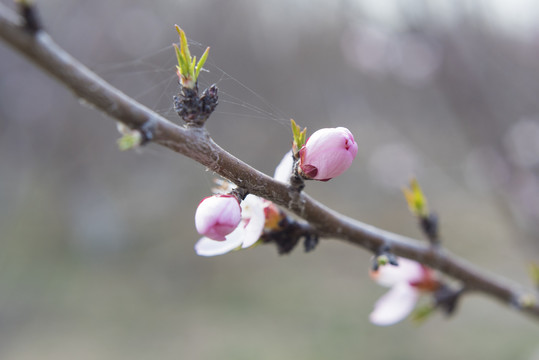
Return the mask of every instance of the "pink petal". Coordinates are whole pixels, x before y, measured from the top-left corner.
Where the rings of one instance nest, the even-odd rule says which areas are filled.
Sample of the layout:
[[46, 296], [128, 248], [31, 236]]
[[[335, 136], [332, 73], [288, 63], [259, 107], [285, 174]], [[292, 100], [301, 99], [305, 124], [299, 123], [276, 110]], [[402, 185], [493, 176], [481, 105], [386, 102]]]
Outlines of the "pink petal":
[[374, 309], [369, 318], [373, 324], [381, 326], [386, 326], [394, 324], [402, 320], [411, 313], [415, 306], [419, 296], [419, 292], [413, 287], [407, 283], [403, 282], [393, 287], [375, 303]]

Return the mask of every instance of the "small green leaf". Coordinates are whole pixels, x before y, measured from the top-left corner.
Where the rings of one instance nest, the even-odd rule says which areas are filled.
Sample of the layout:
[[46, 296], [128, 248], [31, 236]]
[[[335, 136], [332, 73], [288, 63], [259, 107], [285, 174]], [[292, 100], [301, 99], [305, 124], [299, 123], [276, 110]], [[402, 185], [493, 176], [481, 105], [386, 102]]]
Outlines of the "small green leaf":
[[402, 189], [409, 208], [411, 212], [415, 215], [419, 217], [425, 217], [429, 214], [427, 205], [427, 201], [416, 179], [414, 177], [410, 182], [410, 187]]
[[297, 125], [293, 119], [290, 119], [291, 123], [291, 127], [293, 134], [294, 139], [298, 137], [299, 136], [300, 130], [299, 126]]
[[291, 126], [293, 134], [293, 144], [294, 154], [296, 155], [304, 144], [305, 143], [306, 133], [307, 128], [304, 128], [302, 132], [301, 128], [296, 123], [292, 118], [291, 121]]
[[201, 57], [196, 67], [195, 78], [196, 79], [198, 79], [199, 74], [207, 59], [209, 53], [210, 47], [207, 47], [205, 51]]
[[141, 133], [137, 131], [133, 131], [132, 133], [123, 135], [122, 137], [117, 140], [117, 143], [119, 150], [123, 151], [131, 149], [139, 146], [141, 142]]
[[389, 263], [389, 259], [387, 255], [381, 255], [376, 257], [376, 261], [379, 266], [383, 266], [388, 264]]
[[180, 67], [181, 65], [182, 74], [183, 78], [187, 79], [188, 78], [190, 73], [189, 68], [190, 63], [188, 62], [190, 61], [185, 58], [185, 55], [182, 51], [182, 61]]
[[308, 129], [304, 128], [302, 132], [300, 134], [300, 142], [302, 145], [302, 147], [304, 143], [305, 145], [306, 137], [306, 130]]
[[123, 151], [131, 149], [140, 146], [142, 139], [142, 135], [140, 131], [129, 128], [128, 126], [120, 122], [117, 122], [117, 129], [123, 137], [117, 140], [117, 144], [120, 150]]
[[183, 57], [186, 63], [190, 66], [191, 56], [188, 45], [187, 39], [184, 31], [177, 25], [175, 25], [176, 29], [180, 36], [180, 41], [181, 51], [183, 55]]
[[426, 320], [433, 314], [435, 309], [433, 306], [429, 305], [423, 305], [425, 306], [420, 306], [415, 309], [412, 313], [411, 316], [411, 320], [417, 324], [419, 325], [423, 323]]
[[192, 59], [190, 67], [190, 76], [196, 81], [195, 75], [196, 63], [196, 57], [195, 55]]
[[180, 45], [173, 44], [178, 62], [177, 69], [181, 84], [186, 87], [191, 88], [195, 86], [201, 69], [207, 59], [209, 51], [209, 47], [205, 50], [197, 65], [197, 57], [191, 57], [185, 32], [177, 25], [174, 26], [180, 37]]
[[176, 30], [177, 31], [179, 36], [181, 36], [182, 29], [176, 24], [174, 26]]
[[176, 67], [179, 72], [179, 75], [183, 76], [185, 79], [187, 69], [185, 65], [187, 65], [185, 63], [184, 56], [181, 50], [178, 46], [177, 44], [173, 44], [175, 51], [178, 63]]
[[533, 263], [529, 265], [529, 270], [530, 276], [536, 287], [539, 288], [539, 264]]
[[177, 59], [178, 65], [177, 67], [180, 69], [181, 69], [182, 60], [182, 56], [179, 48], [177, 44], [173, 44], [173, 46], [175, 49], [175, 51]]

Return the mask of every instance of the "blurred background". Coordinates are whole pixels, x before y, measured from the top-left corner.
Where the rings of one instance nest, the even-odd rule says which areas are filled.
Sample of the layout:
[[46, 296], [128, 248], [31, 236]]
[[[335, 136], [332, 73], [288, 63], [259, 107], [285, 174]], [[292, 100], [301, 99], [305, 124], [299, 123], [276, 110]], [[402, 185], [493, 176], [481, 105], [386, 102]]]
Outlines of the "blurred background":
[[[217, 142], [239, 158], [270, 175], [290, 144], [289, 117], [312, 132], [321, 127], [344, 126], [350, 128], [359, 145], [359, 154], [349, 172], [327, 183], [308, 183], [307, 192], [338, 211], [382, 228], [418, 238], [422, 237], [399, 189], [416, 174], [440, 220], [444, 247], [480, 266], [531, 287], [527, 269], [539, 256], [539, 4], [533, 0], [255, 1], [243, 0], [69, 1], [37, 2], [45, 27], [60, 45], [114, 85], [177, 123], [171, 99], [177, 90], [172, 43], [178, 40], [173, 24], [180, 24], [191, 40], [191, 52], [198, 55], [210, 45], [210, 59], [200, 80], [201, 88], [215, 82], [220, 90], [220, 104], [207, 126]], [[272, 245], [212, 258], [197, 257], [192, 248], [198, 237], [192, 220], [199, 200], [209, 195], [214, 175], [201, 165], [153, 144], [138, 151], [119, 152], [115, 123], [80, 100], [0, 42], [0, 359], [15, 359], [385, 359], [539, 359], [538, 323], [480, 294], [466, 297], [452, 319], [436, 314], [420, 327], [409, 320], [385, 329], [371, 325], [367, 319], [376, 299], [386, 291], [368, 279], [369, 253], [337, 241], [323, 240], [315, 252], [306, 255], [299, 248], [288, 256], [278, 256]]]

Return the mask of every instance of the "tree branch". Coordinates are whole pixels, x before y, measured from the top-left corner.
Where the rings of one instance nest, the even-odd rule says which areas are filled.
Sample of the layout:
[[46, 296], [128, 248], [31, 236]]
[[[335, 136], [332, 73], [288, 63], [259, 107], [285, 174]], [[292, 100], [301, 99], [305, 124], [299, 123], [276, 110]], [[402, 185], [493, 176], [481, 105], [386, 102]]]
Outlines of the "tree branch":
[[[62, 49], [42, 30], [32, 34], [23, 30], [23, 19], [0, 3], [0, 37], [22, 55], [35, 63], [38, 67], [47, 72], [68, 88], [79, 98], [83, 99], [112, 118], [134, 129], [151, 128], [154, 137], [153, 141], [188, 157], [198, 162], [253, 194], [267, 199], [290, 210], [305, 220], [318, 231], [321, 236], [336, 238], [362, 247], [374, 253], [383, 246], [389, 246], [394, 254], [418, 261], [462, 282], [468, 292], [474, 291], [486, 294], [514, 308], [539, 320], [539, 306], [536, 295], [533, 291], [489, 273], [474, 266], [447, 251], [431, 247], [423, 242], [382, 230], [370, 225], [349, 218], [330, 209], [303, 193], [298, 197], [285, 185], [251, 167], [224, 150], [214, 142], [204, 128], [194, 128], [182, 127], [172, 123], [153, 111], [129, 97], [106, 82]], [[534, 300], [530, 302], [524, 301], [531, 296]]]

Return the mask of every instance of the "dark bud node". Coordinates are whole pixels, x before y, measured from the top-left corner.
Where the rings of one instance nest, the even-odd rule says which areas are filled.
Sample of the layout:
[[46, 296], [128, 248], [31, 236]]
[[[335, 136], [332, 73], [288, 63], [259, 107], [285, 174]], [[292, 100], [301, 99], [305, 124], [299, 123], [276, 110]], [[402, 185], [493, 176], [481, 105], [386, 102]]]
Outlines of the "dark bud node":
[[420, 218], [420, 226], [423, 232], [430, 241], [432, 245], [439, 245], [439, 236], [438, 238], [439, 230], [439, 226], [438, 217], [435, 213], [431, 213], [427, 216]]
[[443, 311], [445, 315], [449, 316], [453, 314], [457, 308], [458, 302], [464, 290], [463, 288], [456, 290], [444, 284], [443, 284], [435, 291], [434, 295], [435, 305]]
[[318, 235], [308, 231], [304, 226], [290, 218], [286, 217], [279, 222], [279, 229], [266, 232], [262, 235], [263, 243], [273, 243], [276, 245], [279, 255], [288, 254], [295, 248], [302, 238], [305, 251], [308, 252], [313, 251], [316, 247], [319, 241]]
[[213, 112], [218, 104], [218, 89], [215, 84], [204, 90], [200, 98], [198, 95], [198, 88], [196, 87], [192, 89], [190, 88], [181, 87], [180, 93], [173, 97], [174, 107], [175, 110], [182, 119], [188, 124], [196, 126], [203, 126], [205, 122]]
[[33, 1], [27, 0], [20, 0], [17, 1], [19, 9], [19, 13], [20, 13], [24, 20], [24, 29], [30, 33], [35, 34], [42, 29], [41, 22], [38, 15], [36, 6], [33, 3]]

